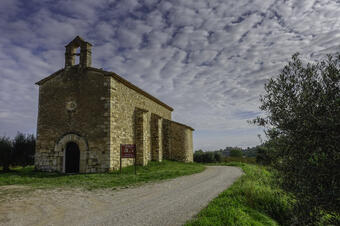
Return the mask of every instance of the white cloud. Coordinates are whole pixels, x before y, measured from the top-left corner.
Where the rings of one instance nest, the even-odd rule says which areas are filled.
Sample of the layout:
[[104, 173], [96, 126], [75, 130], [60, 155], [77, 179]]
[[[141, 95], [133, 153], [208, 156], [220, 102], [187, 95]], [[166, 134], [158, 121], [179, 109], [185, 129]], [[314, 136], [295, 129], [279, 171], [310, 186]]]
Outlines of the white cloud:
[[294, 52], [300, 52], [306, 60], [314, 60], [327, 53], [334, 53], [339, 49], [340, 13], [339, 2], [326, 0], [318, 1], [241, 0], [235, 1], [201, 0], [181, 1], [139, 1], [135, 0], [123, 1], [102, 0], [98, 1], [85, 0], [80, 4], [70, 0], [52, 1], [37, 1], [31, 5], [24, 1], [0, 1], [0, 65], [2, 69], [0, 73], [0, 135], [4, 133], [14, 135], [17, 130], [34, 131], [36, 124], [37, 98], [37, 89], [33, 83], [64, 66], [64, 46], [78, 34], [93, 44], [93, 66], [116, 72], [175, 108], [173, 116], [174, 120], [189, 124], [196, 129], [195, 136], [195, 148], [220, 148], [233, 145], [250, 146], [259, 143], [257, 136], [261, 131], [247, 124], [246, 120], [258, 114], [259, 95], [264, 92], [263, 85], [267, 78], [277, 75], [281, 69]]

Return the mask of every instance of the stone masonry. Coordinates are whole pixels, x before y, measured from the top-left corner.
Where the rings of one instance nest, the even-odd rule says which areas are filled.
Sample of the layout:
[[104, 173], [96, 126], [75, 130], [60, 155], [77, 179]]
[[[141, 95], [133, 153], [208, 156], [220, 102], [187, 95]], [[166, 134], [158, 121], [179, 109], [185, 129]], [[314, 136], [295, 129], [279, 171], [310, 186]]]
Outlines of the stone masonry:
[[[120, 165], [120, 144], [136, 144], [136, 162], [140, 165], [147, 165], [149, 161], [161, 161], [165, 159], [187, 162], [193, 162], [192, 128], [171, 120], [172, 108], [114, 73], [91, 67], [91, 45], [78, 36], [66, 46], [65, 57], [65, 68], [58, 71], [36, 83], [39, 87], [39, 101], [35, 165], [38, 170], [66, 172], [65, 166], [71, 161], [79, 165], [79, 172], [83, 173], [94, 172], [103, 172], [118, 169]], [[69, 151], [70, 143], [75, 143], [80, 156], [73, 160], [65, 154]], [[133, 164], [133, 159], [122, 159], [122, 166], [127, 166]], [[79, 55], [79, 64], [75, 65], [75, 59]], [[77, 48], [80, 48], [80, 54], [76, 53]]]

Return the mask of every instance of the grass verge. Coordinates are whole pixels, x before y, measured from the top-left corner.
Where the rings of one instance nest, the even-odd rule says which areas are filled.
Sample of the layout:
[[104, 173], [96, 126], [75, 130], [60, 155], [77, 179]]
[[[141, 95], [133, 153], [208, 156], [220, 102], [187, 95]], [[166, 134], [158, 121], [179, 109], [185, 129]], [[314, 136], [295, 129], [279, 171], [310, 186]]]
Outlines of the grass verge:
[[88, 189], [110, 188], [127, 186], [140, 183], [168, 179], [196, 173], [203, 171], [205, 167], [203, 165], [195, 163], [184, 163], [172, 161], [165, 161], [161, 162], [150, 162], [147, 166], [143, 167], [137, 166], [137, 175], [134, 174], [134, 166], [124, 167], [121, 175], [119, 171], [115, 171], [108, 173], [76, 174], [69, 175], [57, 173], [35, 172], [33, 166], [22, 168], [12, 168], [13, 171], [8, 173], [0, 173], [0, 186], [11, 185], [23, 185], [35, 188], [47, 188], [70, 187], [76, 187]]
[[234, 162], [238, 162], [252, 164], [256, 164], [256, 158], [254, 157], [226, 157], [222, 160], [226, 163]]
[[229, 188], [223, 192], [216, 198], [192, 220], [187, 222], [186, 226], [193, 225], [246, 225], [285, 225], [287, 220], [291, 217], [293, 199], [280, 189], [275, 181], [275, 173], [261, 166], [236, 162], [222, 164], [224, 165], [235, 166], [241, 167], [245, 174], [240, 178]]

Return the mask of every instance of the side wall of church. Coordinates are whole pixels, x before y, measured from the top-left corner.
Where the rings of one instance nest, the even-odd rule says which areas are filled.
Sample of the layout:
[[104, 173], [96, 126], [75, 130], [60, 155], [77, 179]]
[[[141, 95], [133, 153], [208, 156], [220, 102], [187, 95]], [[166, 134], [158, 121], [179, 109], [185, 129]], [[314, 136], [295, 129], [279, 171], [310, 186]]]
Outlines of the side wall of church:
[[109, 126], [110, 108], [106, 101], [110, 99], [110, 94], [109, 90], [104, 88], [105, 83], [108, 87], [107, 78], [96, 72], [91, 71], [79, 72], [77, 67], [73, 67], [40, 85], [39, 90], [39, 101], [36, 150], [35, 163], [37, 169], [47, 171], [58, 171], [63, 172], [64, 168], [64, 159], [66, 143], [70, 141], [77, 143], [80, 149], [80, 172], [103, 172], [109, 170], [110, 166], [110, 139], [110, 130]]
[[[171, 120], [171, 111], [165, 107], [159, 104], [127, 86], [121, 82], [110, 76], [106, 76], [110, 81], [110, 86], [109, 88], [111, 97], [109, 102], [111, 111], [110, 112], [110, 153], [111, 151], [110, 163], [111, 169], [118, 169], [120, 165], [120, 144], [136, 144], [142, 146], [137, 148], [138, 151], [142, 151], [142, 157], [138, 153], [139, 165], [146, 165], [148, 161], [152, 160], [152, 156], [157, 159], [156, 154], [152, 155], [152, 144], [155, 148], [158, 146], [150, 141], [155, 134], [154, 130], [159, 131], [161, 128], [161, 121], [153, 122], [154, 118], [152, 114], [156, 115], [161, 118]], [[122, 159], [122, 166], [133, 165], [133, 159]], [[136, 136], [136, 132], [143, 133]], [[158, 128], [152, 129], [152, 125]], [[159, 152], [157, 156], [162, 156]], [[158, 139], [162, 139], [159, 136]], [[161, 160], [160, 157], [157, 158]]]
[[165, 159], [180, 161], [185, 162], [193, 162], [193, 144], [192, 129], [182, 124], [172, 121], [164, 120], [163, 125], [165, 135], [163, 139], [163, 147]]

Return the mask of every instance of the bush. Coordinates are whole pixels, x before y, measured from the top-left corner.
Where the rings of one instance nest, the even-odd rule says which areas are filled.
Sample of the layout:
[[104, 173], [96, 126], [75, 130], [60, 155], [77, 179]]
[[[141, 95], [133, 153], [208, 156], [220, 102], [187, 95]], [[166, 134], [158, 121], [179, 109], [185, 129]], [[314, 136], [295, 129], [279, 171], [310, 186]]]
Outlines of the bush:
[[272, 162], [272, 158], [271, 160], [270, 154], [267, 148], [263, 147], [259, 147], [261, 148], [258, 148], [258, 151], [256, 157], [256, 162], [260, 164], [267, 165], [271, 164]]
[[[263, 165], [270, 165], [274, 166], [275, 164], [278, 165], [280, 161], [279, 161], [280, 159], [276, 150], [274, 142], [273, 141], [275, 140], [270, 140], [259, 146], [257, 148], [256, 162]], [[276, 139], [277, 141], [279, 140], [277, 139]]]
[[8, 170], [9, 172], [9, 167], [11, 162], [12, 156], [12, 144], [11, 140], [7, 137], [0, 137], [0, 164], [3, 168], [3, 171], [7, 172]]
[[32, 165], [34, 164], [35, 144], [35, 138], [33, 135], [27, 134], [28, 135], [18, 132], [16, 136], [13, 141], [13, 156], [12, 163], [13, 165], [22, 166], [24, 167], [28, 165]]
[[221, 153], [217, 152], [215, 152], [214, 155], [215, 161], [218, 162], [222, 162], [223, 158]]
[[21, 166], [25, 167], [25, 166], [34, 164], [35, 144], [35, 137], [29, 134], [25, 134], [18, 132], [16, 136], [13, 140], [7, 137], [0, 137], [0, 165], [3, 166], [3, 171], [9, 171], [9, 166]]
[[235, 149], [231, 149], [230, 152], [229, 156], [232, 157], [242, 157], [243, 155], [242, 151], [243, 150], [239, 149], [233, 148]]
[[252, 164], [256, 164], [256, 158], [254, 157], [225, 157], [223, 161], [227, 163], [236, 162], [245, 163]]
[[297, 199], [296, 210], [296, 218], [291, 224], [313, 225], [321, 219], [321, 211], [340, 213], [340, 175], [339, 170], [340, 158], [340, 54], [332, 56], [315, 64], [303, 65], [297, 53], [277, 77], [269, 80], [265, 86], [265, 95], [260, 97], [261, 103], [260, 109], [266, 112], [266, 117], [259, 117], [254, 120], [255, 124], [266, 127], [266, 133], [275, 148], [276, 153], [274, 166], [281, 172], [283, 187], [288, 191], [293, 193]]
[[195, 151], [194, 156], [194, 161], [196, 162], [209, 163], [222, 162], [223, 159], [221, 154], [217, 152], [204, 152], [201, 150], [197, 150], [199, 151]]

